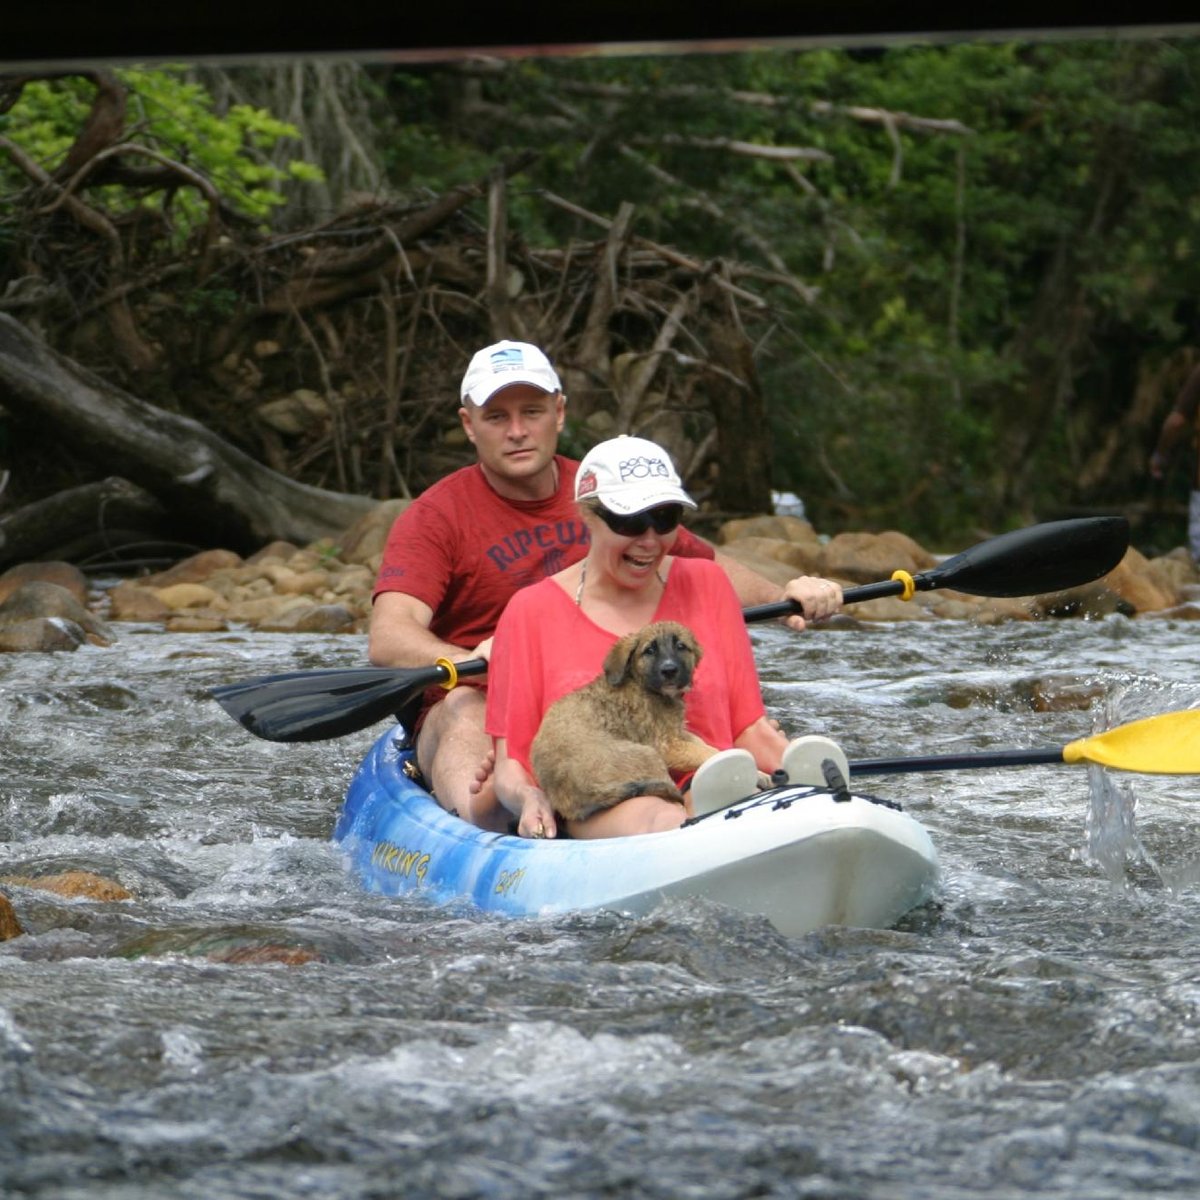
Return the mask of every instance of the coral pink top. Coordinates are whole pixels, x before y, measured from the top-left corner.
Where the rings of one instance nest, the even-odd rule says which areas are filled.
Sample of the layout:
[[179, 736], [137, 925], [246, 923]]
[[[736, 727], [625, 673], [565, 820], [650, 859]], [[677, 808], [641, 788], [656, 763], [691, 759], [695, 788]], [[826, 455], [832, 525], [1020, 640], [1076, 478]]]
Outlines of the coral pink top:
[[[544, 713], [556, 699], [596, 678], [617, 636], [593, 622], [556, 581], [547, 579], [519, 591], [509, 603], [498, 624], [490, 660], [486, 728], [493, 737], [505, 737], [507, 753], [532, 774], [529, 750]], [[739, 734], [765, 714], [749, 637], [736, 594], [721, 568], [713, 562], [694, 558], [672, 558], [666, 585], [653, 619], [677, 621], [693, 630], [703, 651], [686, 703], [687, 728], [718, 749], [730, 748]]]

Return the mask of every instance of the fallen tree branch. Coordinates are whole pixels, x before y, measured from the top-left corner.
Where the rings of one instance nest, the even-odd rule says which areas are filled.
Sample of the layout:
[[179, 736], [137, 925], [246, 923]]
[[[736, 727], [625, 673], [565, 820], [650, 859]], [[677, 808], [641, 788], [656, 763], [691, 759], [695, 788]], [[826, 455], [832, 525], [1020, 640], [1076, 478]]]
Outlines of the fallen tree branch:
[[787, 286], [808, 303], [814, 303], [820, 290], [804, 283], [789, 272], [785, 263], [767, 242], [755, 231], [725, 211], [703, 192], [690, 186], [651, 161], [628, 145], [621, 144], [617, 146], [618, 152], [634, 161], [659, 181], [686, 193], [684, 203], [692, 204], [716, 219], [728, 225], [740, 236], [758, 250], [777, 272], [777, 281]]
[[[805, 109], [816, 116], [845, 116], [864, 123], [892, 123], [897, 127], [925, 133], [961, 136], [974, 134], [972, 129], [955, 119], [921, 117], [902, 111], [891, 111], [869, 106], [839, 105], [826, 101], [809, 101], [766, 93], [735, 89], [717, 89], [689, 84], [653, 88], [654, 101], [710, 99], [718, 94], [743, 105], [775, 109]], [[604, 84], [560, 79], [556, 85], [561, 92], [609, 99], [632, 100], [645, 96], [647, 91], [620, 84]]]
[[0, 566], [49, 558], [76, 562], [81, 549], [90, 554], [107, 551], [113, 558], [129, 543], [164, 539], [170, 526], [166, 510], [151, 494], [122, 478], [111, 477], [57, 493], [0, 516]]
[[0, 400], [11, 412], [33, 422], [52, 424], [57, 434], [152, 493], [172, 511], [180, 526], [196, 533], [201, 544], [222, 544], [249, 551], [278, 538], [303, 544], [341, 532], [373, 507], [374, 501], [293, 482], [220, 439], [197, 421], [161, 410], [109, 384], [53, 350], [13, 318], [0, 313]]
[[[638, 235], [633, 235], [631, 242], [645, 247], [658, 257], [674, 265], [699, 274], [705, 272], [705, 266], [698, 261], [669, 248]], [[606, 230], [610, 229], [613, 222], [544, 189], [537, 193], [551, 203]], [[715, 281], [740, 299], [759, 309], [766, 309], [769, 305], [765, 299], [716, 276]]]
[[725, 137], [710, 138], [669, 134], [654, 137], [640, 136], [628, 138], [630, 144], [680, 146], [690, 148], [719, 150], [742, 156], [784, 162], [804, 161], [815, 162], [830, 162], [834, 159], [826, 152], [815, 148], [753, 143]]

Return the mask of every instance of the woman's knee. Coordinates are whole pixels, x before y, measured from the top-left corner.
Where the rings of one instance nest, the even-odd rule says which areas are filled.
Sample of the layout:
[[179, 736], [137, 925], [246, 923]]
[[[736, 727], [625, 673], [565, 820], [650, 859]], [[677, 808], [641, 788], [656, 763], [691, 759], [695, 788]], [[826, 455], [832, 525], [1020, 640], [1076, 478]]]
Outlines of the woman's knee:
[[679, 827], [688, 816], [682, 804], [654, 796], [636, 796], [594, 814], [585, 820], [568, 822], [568, 830], [574, 838], [606, 838], [667, 831]]
[[466, 686], [451, 690], [438, 706], [444, 710], [444, 715], [455, 718], [468, 714], [473, 717], [477, 714], [482, 715], [486, 708], [486, 694], [481, 688]]

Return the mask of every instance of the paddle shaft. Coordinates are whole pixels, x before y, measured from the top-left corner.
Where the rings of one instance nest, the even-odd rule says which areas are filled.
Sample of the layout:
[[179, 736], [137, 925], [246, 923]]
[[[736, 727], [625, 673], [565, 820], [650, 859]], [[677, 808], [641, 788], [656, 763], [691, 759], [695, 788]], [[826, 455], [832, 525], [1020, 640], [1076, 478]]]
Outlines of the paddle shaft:
[[1200, 709], [1183, 709], [1142, 718], [1069, 743], [1059, 747], [997, 750], [945, 755], [871, 759], [849, 763], [851, 775], [973, 769], [1044, 764], [1075, 765], [1090, 764], [1146, 774], [1200, 774]]
[[879, 758], [851, 761], [849, 767], [851, 776], [965, 770], [1048, 764], [1063, 764], [1063, 747], [1048, 747], [1039, 749], [1016, 749], [894, 758]]
[[[478, 658], [455, 664], [413, 668], [354, 668], [292, 673], [216, 687], [211, 694], [233, 718], [255, 735], [271, 741], [310, 741], [343, 736], [391, 716], [426, 687], [456, 683], [458, 678], [486, 673], [488, 662]], [[884, 596], [948, 587], [983, 596], [1018, 596], [1058, 590], [1092, 581], [1116, 566], [1128, 546], [1128, 523], [1120, 517], [1098, 517], [1046, 523], [994, 537], [913, 577], [897, 572], [900, 577], [848, 589], [842, 596], [846, 605]], [[744, 620], [754, 622], [802, 612], [800, 604], [787, 600], [743, 609]]]
[[[893, 579], [846, 589], [843, 592], [843, 605], [863, 602], [881, 597], [902, 594], [907, 587], [903, 580]], [[784, 600], [743, 608], [743, 616], [746, 622], [750, 623], [802, 613], [802, 606], [794, 600]], [[932, 583], [926, 583], [923, 588], [919, 582], [923, 577], [917, 576], [912, 579], [916, 590], [926, 590], [937, 585]]]
[[[1114, 568], [1122, 560], [1129, 542], [1129, 527], [1126, 518], [1113, 516], [1047, 522], [994, 537], [944, 561], [929, 570], [910, 577], [898, 572], [898, 577], [845, 590], [843, 603], [856, 603], [891, 595], [904, 595], [907, 600], [914, 592], [951, 587], [964, 593], [992, 597], [1013, 597], [1055, 592], [1094, 581]], [[791, 615], [802, 610], [794, 601], [784, 600], [743, 610], [747, 622]]]

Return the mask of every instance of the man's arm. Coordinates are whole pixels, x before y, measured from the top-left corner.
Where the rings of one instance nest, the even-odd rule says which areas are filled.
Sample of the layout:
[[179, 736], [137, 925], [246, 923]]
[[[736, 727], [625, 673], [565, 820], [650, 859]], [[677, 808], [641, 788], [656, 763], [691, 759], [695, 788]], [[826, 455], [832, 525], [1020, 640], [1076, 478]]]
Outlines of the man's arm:
[[444, 641], [430, 631], [433, 611], [429, 606], [412, 596], [402, 592], [384, 591], [375, 598], [370, 619], [368, 642], [368, 657], [373, 666], [406, 667], [428, 666], [441, 657], [457, 662], [475, 656], [473, 651]]
[[716, 550], [715, 562], [723, 569], [733, 586], [743, 607], [775, 602], [785, 598], [797, 601], [803, 608], [804, 616], [797, 614], [785, 618], [785, 623], [794, 630], [803, 631], [808, 621], [829, 617], [841, 609], [842, 591], [840, 584], [817, 577], [798, 576], [783, 586], [778, 585], [729, 555]]
[[784, 597], [784, 587], [770, 580], [736, 558], [717, 549], [715, 553], [715, 561], [722, 569], [732, 584], [742, 606], [746, 607], [778, 601]]

